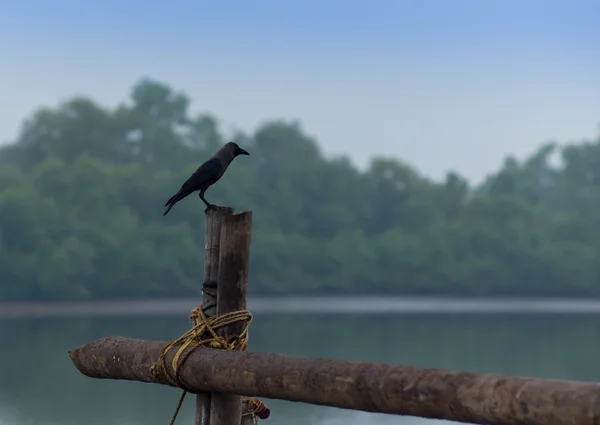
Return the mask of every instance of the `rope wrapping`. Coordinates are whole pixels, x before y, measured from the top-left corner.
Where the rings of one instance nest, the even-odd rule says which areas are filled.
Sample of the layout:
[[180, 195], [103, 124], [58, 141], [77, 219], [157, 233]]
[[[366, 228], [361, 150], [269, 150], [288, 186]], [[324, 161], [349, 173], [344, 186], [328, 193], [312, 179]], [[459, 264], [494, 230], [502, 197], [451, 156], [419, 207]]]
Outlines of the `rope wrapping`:
[[[169, 425], [173, 425], [188, 391], [180, 376], [180, 370], [191, 353], [200, 346], [208, 346], [212, 348], [239, 351], [247, 351], [248, 343], [248, 331], [253, 319], [252, 314], [245, 309], [211, 317], [206, 317], [202, 304], [192, 310], [189, 317], [193, 322], [193, 327], [179, 338], [165, 345], [156, 363], [149, 369], [156, 379], [184, 389]], [[224, 337], [217, 334], [216, 330], [241, 321], [246, 321], [244, 328], [240, 334]], [[179, 346], [171, 362], [174, 377], [170, 374], [167, 366], [166, 357], [169, 351]], [[258, 415], [265, 410], [258, 409], [259, 405], [255, 408], [262, 411]]]
[[248, 398], [248, 411], [241, 416], [252, 416], [254, 419], [257, 415], [260, 419], [267, 419], [270, 415], [270, 409], [262, 402], [257, 398]]

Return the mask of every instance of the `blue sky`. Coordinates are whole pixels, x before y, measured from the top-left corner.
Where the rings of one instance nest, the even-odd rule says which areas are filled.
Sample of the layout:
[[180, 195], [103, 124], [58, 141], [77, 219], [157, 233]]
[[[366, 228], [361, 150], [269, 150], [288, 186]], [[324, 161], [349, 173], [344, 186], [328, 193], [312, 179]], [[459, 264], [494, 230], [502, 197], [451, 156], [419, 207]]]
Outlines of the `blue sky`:
[[133, 84], [143, 77], [158, 79], [191, 96], [193, 112], [212, 112], [221, 119], [225, 132], [235, 127], [251, 131], [267, 119], [300, 119], [306, 132], [316, 137], [326, 154], [348, 153], [357, 165], [364, 166], [372, 155], [391, 155], [407, 161], [428, 176], [438, 179], [451, 168], [477, 182], [500, 166], [506, 154], [527, 155], [546, 140], [566, 142], [597, 137], [600, 118], [600, 1], [429, 0], [411, 1], [284, 1], [121, 1], [25, 0], [0, 3], [0, 97], [0, 142], [14, 139], [24, 118], [41, 106], [53, 106], [74, 95], [87, 94], [105, 105], [114, 105], [126, 99]]

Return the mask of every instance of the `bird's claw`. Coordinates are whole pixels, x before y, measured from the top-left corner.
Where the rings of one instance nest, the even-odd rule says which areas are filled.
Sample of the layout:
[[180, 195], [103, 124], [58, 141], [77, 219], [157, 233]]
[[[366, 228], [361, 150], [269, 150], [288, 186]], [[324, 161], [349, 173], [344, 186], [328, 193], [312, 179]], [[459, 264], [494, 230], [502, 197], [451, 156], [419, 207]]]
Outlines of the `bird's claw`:
[[205, 214], [208, 214], [209, 210], [213, 210], [216, 209], [216, 206], [212, 204], [209, 204], [205, 210]]

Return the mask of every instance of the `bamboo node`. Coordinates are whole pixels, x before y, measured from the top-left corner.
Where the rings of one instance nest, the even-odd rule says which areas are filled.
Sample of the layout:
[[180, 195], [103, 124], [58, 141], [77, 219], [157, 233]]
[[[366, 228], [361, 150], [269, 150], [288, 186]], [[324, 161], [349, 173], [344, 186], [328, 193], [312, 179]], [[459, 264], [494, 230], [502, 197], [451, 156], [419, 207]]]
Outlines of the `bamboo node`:
[[[193, 322], [192, 328], [177, 339], [165, 345], [156, 363], [150, 367], [150, 373], [159, 380], [184, 389], [170, 423], [173, 425], [185, 397], [187, 390], [180, 376], [180, 371], [184, 363], [192, 352], [199, 347], [207, 345], [212, 348], [239, 351], [245, 351], [248, 346], [248, 331], [253, 318], [252, 314], [247, 310], [240, 310], [207, 318], [203, 310], [203, 304], [192, 310], [189, 317]], [[239, 335], [231, 335], [226, 338], [216, 334], [216, 330], [241, 321], [246, 321], [244, 329]], [[166, 361], [167, 353], [178, 345], [179, 347], [171, 362], [174, 377], [169, 373]]]

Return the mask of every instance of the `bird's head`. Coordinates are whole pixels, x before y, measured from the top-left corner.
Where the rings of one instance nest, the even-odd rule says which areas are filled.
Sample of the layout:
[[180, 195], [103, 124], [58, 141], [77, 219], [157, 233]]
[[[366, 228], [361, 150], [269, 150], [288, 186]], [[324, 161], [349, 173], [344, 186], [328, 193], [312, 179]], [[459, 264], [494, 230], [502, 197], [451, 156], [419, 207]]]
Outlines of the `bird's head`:
[[233, 151], [234, 155], [234, 157], [241, 155], [249, 155], [249, 153], [245, 150], [241, 148], [234, 142], [229, 142], [230, 147]]

